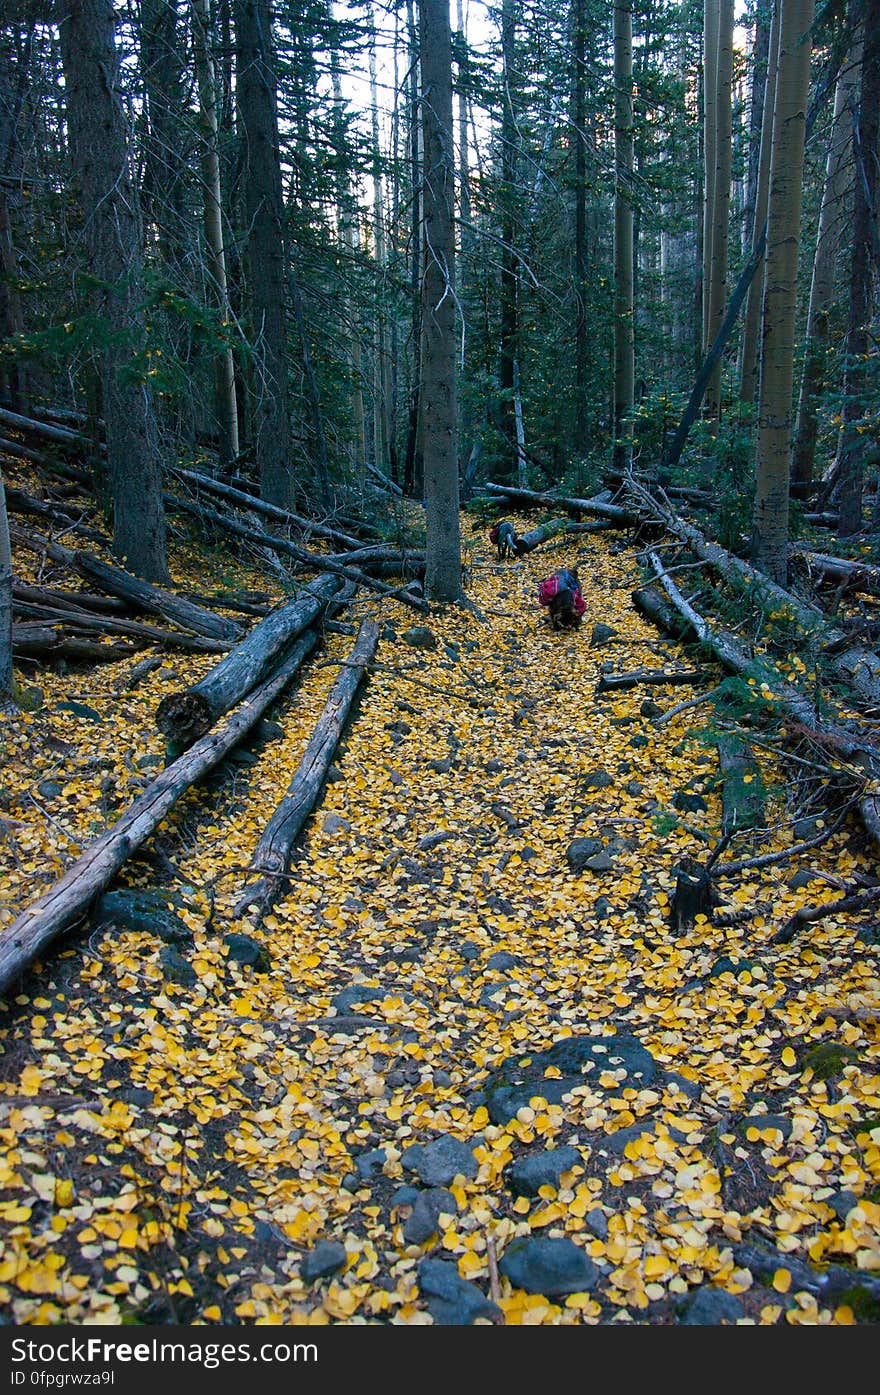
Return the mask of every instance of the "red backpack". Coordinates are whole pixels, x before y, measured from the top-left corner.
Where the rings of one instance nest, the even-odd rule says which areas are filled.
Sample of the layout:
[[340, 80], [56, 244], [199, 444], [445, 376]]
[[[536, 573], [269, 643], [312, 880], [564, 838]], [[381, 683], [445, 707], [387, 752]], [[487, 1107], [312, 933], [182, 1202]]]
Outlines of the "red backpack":
[[500, 523], [495, 523], [489, 531], [489, 539], [492, 544], [497, 544], [499, 536], [500, 527]]
[[539, 586], [538, 594], [539, 604], [543, 606], [549, 605], [551, 599], [558, 594], [560, 587], [559, 578], [555, 573], [542, 581]]

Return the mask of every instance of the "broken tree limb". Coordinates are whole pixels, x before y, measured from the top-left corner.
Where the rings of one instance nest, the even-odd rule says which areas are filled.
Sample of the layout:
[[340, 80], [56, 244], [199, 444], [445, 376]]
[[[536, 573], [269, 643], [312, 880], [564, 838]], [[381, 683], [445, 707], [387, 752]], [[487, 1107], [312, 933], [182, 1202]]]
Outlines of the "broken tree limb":
[[33, 619], [72, 635], [78, 631], [109, 636], [114, 635], [126, 636], [148, 645], [157, 645], [194, 652], [220, 654], [229, 651], [230, 643], [187, 632], [170, 630], [133, 620], [95, 614], [71, 606], [53, 607], [21, 601], [14, 606], [14, 614], [24, 619]]
[[746, 742], [740, 737], [731, 734], [723, 736], [718, 745], [718, 757], [722, 780], [722, 833], [727, 834], [755, 828], [764, 821], [765, 790], [760, 767]]
[[258, 878], [253, 885], [247, 887], [235, 906], [234, 915], [239, 916], [255, 906], [260, 919], [278, 898], [289, 868], [294, 843], [315, 806], [355, 699], [378, 645], [379, 627], [373, 619], [363, 619], [353, 649], [331, 690], [322, 713], [285, 795], [276, 808], [257, 845], [251, 863], [251, 874]]
[[60, 588], [36, 586], [16, 580], [13, 584], [13, 599], [56, 608], [92, 611], [101, 614], [125, 617], [130, 613], [127, 605], [121, 599], [84, 592], [64, 590]]
[[80, 857], [48, 891], [28, 908], [0, 935], [0, 994], [6, 991], [33, 962], [42, 951], [83, 916], [123, 864], [155, 830], [181, 796], [237, 744], [290, 682], [318, 640], [314, 630], [301, 636], [260, 686], [254, 689], [223, 726], [207, 734], [152, 781], [108, 830], [88, 845]]
[[660, 670], [639, 670], [620, 674], [601, 674], [596, 685], [596, 692], [623, 690], [642, 685], [660, 685], [695, 684], [705, 682], [706, 674], [699, 670], [666, 671]]
[[779, 586], [753, 566], [717, 544], [708, 541], [698, 529], [678, 516], [667, 502], [654, 496], [630, 476], [630, 488], [648, 513], [664, 523], [666, 530], [703, 562], [709, 565], [727, 580], [733, 579], [752, 588], [760, 604], [770, 610], [777, 610], [782, 606], [806, 634], [818, 634], [829, 646], [841, 642], [840, 650], [826, 656], [827, 667], [859, 699], [875, 707], [880, 706], [880, 656], [852, 642], [850, 637], [829, 623], [822, 611], [802, 600], [790, 591]]
[[430, 612], [427, 603], [407, 592], [406, 588], [396, 588], [388, 586], [358, 569], [333, 561], [328, 557], [302, 549], [288, 540], [242, 525], [225, 515], [202, 506], [198, 507], [174, 496], [166, 495], [166, 501], [169, 506], [191, 514], [203, 521], [207, 520], [243, 539], [264, 548], [268, 547], [293, 557], [304, 566], [320, 571], [326, 570], [391, 599], [399, 600], [415, 609], [422, 615]]
[[87, 436], [63, 427], [32, 419], [0, 407], [0, 425], [8, 429], [72, 450], [80, 451], [93, 449], [93, 443]]
[[339, 546], [355, 548], [361, 546], [358, 539], [329, 525], [317, 522], [269, 503], [245, 491], [226, 484], [200, 472], [179, 468], [172, 471], [176, 476], [221, 498], [280, 522], [288, 523], [303, 532], [327, 539]]
[[864, 564], [814, 551], [805, 551], [791, 554], [791, 560], [802, 559], [811, 577], [817, 575], [822, 580], [829, 580], [838, 584], [844, 584], [849, 590], [864, 592], [870, 594], [880, 594], [880, 567]]
[[772, 938], [771, 943], [778, 944], [785, 944], [790, 942], [802, 925], [820, 920], [829, 916], [870, 908], [880, 900], [880, 887], [875, 887], [866, 891], [844, 897], [834, 902], [812, 907], [803, 907], [794, 913], [786, 923]]
[[519, 536], [515, 544], [517, 555], [523, 555], [531, 552], [543, 543], [565, 532], [568, 521], [565, 517], [558, 517], [549, 520], [545, 523]]
[[184, 749], [203, 735], [218, 718], [237, 704], [262, 680], [282, 649], [321, 617], [330, 601], [346, 588], [335, 576], [325, 572], [314, 580], [296, 597], [277, 608], [252, 628], [241, 642], [234, 648], [197, 683], [163, 698], [157, 708], [156, 723], [173, 753]]
[[78, 663], [97, 663], [117, 662], [138, 652], [136, 647], [129, 644], [103, 644], [71, 634], [66, 626], [55, 626], [42, 623], [24, 623], [12, 625], [12, 647], [15, 658], [66, 660]]
[[[773, 686], [768, 689], [769, 697], [818, 743], [859, 768], [863, 773], [866, 783], [865, 792], [858, 801], [859, 814], [868, 834], [880, 844], [880, 748], [875, 742], [867, 740], [860, 731], [820, 719], [816, 714], [814, 700], [800, 692], [774, 671], [765, 661], [766, 670], [773, 673]], [[666, 594], [701, 642], [709, 648], [731, 673], [748, 674], [754, 662], [740, 647], [735, 637], [720, 629], [713, 629], [690, 605], [678, 590], [655, 553], [649, 551], [648, 558]]]
[[664, 633], [675, 639], [682, 640], [693, 638], [693, 631], [685, 620], [654, 587], [642, 587], [632, 593], [631, 597], [635, 610]]
[[71, 549], [16, 527], [10, 527], [10, 538], [13, 543], [68, 567], [109, 593], [120, 597], [136, 608], [158, 615], [195, 633], [214, 639], [235, 641], [242, 633], [241, 626], [225, 617], [218, 616], [178, 595], [133, 576], [122, 568], [104, 562], [96, 556], [78, 549]]
[[563, 511], [579, 517], [583, 514], [609, 520], [624, 528], [639, 522], [638, 514], [631, 510], [599, 499], [583, 499], [571, 497], [558, 497], [548, 493], [543, 493], [515, 487], [487, 483], [482, 486], [484, 492], [496, 498], [504, 498], [514, 505], [520, 504], [526, 507], [542, 506]]

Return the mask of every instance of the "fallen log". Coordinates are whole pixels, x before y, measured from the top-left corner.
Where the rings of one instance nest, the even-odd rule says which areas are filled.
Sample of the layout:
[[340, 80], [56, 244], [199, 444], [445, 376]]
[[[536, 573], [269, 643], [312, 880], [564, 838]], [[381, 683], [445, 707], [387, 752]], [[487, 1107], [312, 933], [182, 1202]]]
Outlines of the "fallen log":
[[847, 589], [873, 594], [880, 594], [880, 568], [814, 551], [805, 551], [792, 554], [792, 560], [802, 559], [810, 576], [818, 574], [821, 579], [844, 585]]
[[559, 517], [548, 520], [542, 525], [528, 531], [518, 537], [515, 544], [517, 555], [524, 555], [530, 553], [543, 543], [565, 532], [568, 522], [567, 518]]
[[223, 726], [207, 734], [148, 785], [114, 824], [95, 840], [48, 891], [28, 908], [0, 935], [0, 994], [9, 989], [45, 948], [83, 917], [123, 864], [153, 832], [184, 793], [236, 746], [288, 684], [318, 641], [314, 630], [301, 636], [263, 683], [254, 689]]
[[758, 827], [764, 820], [765, 790], [760, 767], [747, 743], [739, 737], [731, 735], [722, 738], [718, 746], [719, 765], [722, 777], [722, 834], [728, 834]]
[[698, 670], [666, 671], [661, 670], [640, 670], [619, 674], [601, 674], [597, 682], [595, 692], [625, 690], [641, 685], [666, 685], [703, 683], [706, 679], [705, 672]]
[[71, 607], [51, 607], [20, 601], [14, 608], [14, 614], [55, 627], [61, 627], [64, 634], [82, 631], [109, 636], [114, 635], [127, 636], [147, 645], [160, 645], [192, 652], [221, 654], [230, 650], [229, 642], [216, 640], [182, 631], [174, 631], [132, 620], [93, 614]]
[[[765, 659], [763, 667], [768, 676], [766, 684], [769, 699], [797, 722], [803, 733], [808, 734], [819, 744], [860, 769], [865, 779], [866, 790], [856, 804], [865, 829], [874, 840], [880, 842], [880, 748], [856, 729], [822, 719], [816, 714], [814, 698], [800, 692], [778, 674]], [[734, 635], [711, 627], [690, 605], [680, 593], [655, 553], [649, 552], [647, 556], [666, 594], [701, 642], [712, 650], [728, 672], [748, 675], [754, 668], [754, 660], [742, 650]]]
[[527, 507], [542, 506], [561, 510], [578, 516], [585, 514], [613, 521], [621, 527], [629, 527], [639, 522], [638, 514], [626, 508], [598, 499], [583, 499], [571, 497], [562, 497], [515, 487], [487, 483], [482, 486], [483, 491], [494, 497], [505, 498], [513, 505], [521, 504]]
[[368, 618], [361, 622], [355, 644], [331, 690], [322, 713], [285, 795], [274, 811], [255, 849], [249, 874], [258, 879], [245, 890], [234, 908], [234, 916], [240, 916], [255, 906], [260, 919], [278, 898], [289, 868], [294, 843], [317, 801], [355, 699], [377, 647], [379, 632], [378, 623]]
[[631, 593], [631, 597], [634, 607], [641, 615], [664, 633], [675, 639], [682, 640], [693, 638], [693, 630], [680, 614], [652, 587], [642, 587]]
[[79, 663], [87, 662], [94, 663], [117, 662], [138, 652], [136, 646], [125, 644], [112, 644], [104, 645], [99, 642], [72, 635], [63, 627], [28, 623], [12, 625], [12, 649], [16, 658], [64, 660]]
[[[67, 428], [27, 417], [0, 407], [0, 424], [8, 429], [77, 452], [93, 450], [96, 445], [87, 436]], [[104, 453], [107, 447], [99, 447]]]
[[772, 938], [771, 944], [785, 944], [791, 941], [802, 925], [835, 915], [867, 909], [875, 905], [880, 897], [880, 887], [875, 887], [868, 890], [845, 896], [834, 902], [812, 907], [803, 907], [796, 911], [785, 924]]
[[224, 483], [200, 472], [180, 468], [173, 471], [176, 476], [231, 502], [280, 522], [288, 523], [304, 532], [326, 539], [342, 547], [358, 548], [361, 544], [358, 539], [329, 525], [320, 523], [267, 502], [243, 490]]
[[34, 604], [65, 609], [85, 610], [109, 615], [126, 616], [130, 613], [127, 604], [118, 598], [103, 596], [92, 593], [64, 590], [60, 588], [34, 586], [28, 583], [17, 581], [13, 582], [13, 598]]
[[656, 498], [630, 476], [630, 488], [647, 512], [663, 523], [666, 530], [682, 543], [701, 561], [714, 568], [720, 575], [751, 587], [760, 603], [772, 611], [782, 607], [807, 634], [821, 635], [825, 643], [833, 647], [840, 643], [840, 648], [825, 655], [828, 668], [857, 698], [873, 707], [880, 707], [880, 655], [851, 642], [851, 638], [829, 623], [823, 612], [777, 584], [752, 565], [715, 543], [710, 543], [698, 529], [678, 516], [668, 503]]
[[71, 549], [36, 535], [32, 535], [19, 528], [10, 526], [11, 542], [57, 562], [75, 571], [110, 594], [120, 597], [136, 608], [155, 614], [207, 638], [234, 641], [242, 634], [241, 626], [225, 617], [219, 617], [178, 595], [135, 577], [121, 568], [104, 562], [92, 554], [76, 549]]
[[0, 454], [5, 454], [37, 464], [41, 464], [45, 461], [42, 454], [30, 448], [0, 436]]
[[332, 560], [328, 557], [302, 549], [288, 540], [247, 527], [214, 510], [193, 505], [174, 496], [165, 495], [167, 504], [197, 517], [202, 521], [206, 520], [253, 544], [292, 556], [304, 566], [320, 571], [325, 570], [391, 599], [399, 600], [423, 614], [428, 613], [429, 608], [426, 602], [415, 597], [404, 588], [396, 588], [388, 586], [360, 570]]
[[262, 680], [282, 649], [320, 618], [332, 598], [344, 588], [335, 576], [325, 573], [317, 578], [296, 597], [277, 608], [252, 628], [241, 642], [237, 645], [197, 683], [163, 698], [156, 711], [156, 722], [172, 753], [176, 754], [203, 736], [217, 719], [237, 704]]

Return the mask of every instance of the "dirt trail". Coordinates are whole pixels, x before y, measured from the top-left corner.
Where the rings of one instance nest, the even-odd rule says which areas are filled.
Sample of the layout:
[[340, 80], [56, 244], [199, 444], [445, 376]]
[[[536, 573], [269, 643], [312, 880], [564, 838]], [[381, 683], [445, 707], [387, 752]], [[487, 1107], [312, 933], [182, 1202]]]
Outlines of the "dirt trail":
[[[259, 748], [187, 798], [118, 884], [177, 892], [172, 938], [110, 925], [78, 934], [8, 1002], [0, 1117], [0, 1300], [13, 1322], [251, 1323], [848, 1323], [877, 1321], [880, 1278], [880, 1041], [875, 1023], [832, 1020], [828, 1008], [878, 1004], [877, 931], [869, 916], [827, 919], [785, 947], [769, 942], [799, 906], [835, 899], [835, 886], [794, 873], [850, 874], [862, 857], [858, 829], [847, 824], [819, 851], [721, 883], [730, 924], [701, 922], [675, 937], [668, 923], [677, 860], [706, 853], [721, 829], [717, 752], [700, 737], [701, 708], [657, 729], [642, 705], [680, 702], [680, 687], [595, 695], [601, 669], [693, 665], [635, 614], [628, 597], [641, 580], [632, 551], [603, 535], [498, 565], [484, 534], [467, 532], [473, 612], [428, 617], [436, 647], [420, 648], [411, 611], [370, 596], [349, 617], [374, 614], [384, 623], [375, 668], [291, 875], [290, 893], [258, 927], [230, 917], [252, 849], [297, 764], [351, 639], [334, 633]], [[8, 891], [0, 922], [7, 923], [73, 855], [60, 830], [86, 838], [163, 758], [150, 716], [183, 667], [170, 660], [134, 693], [112, 696], [116, 673], [44, 682], [45, 708], [7, 727], [4, 857]], [[578, 634], [552, 634], [535, 599], [540, 578], [561, 563], [579, 562], [588, 612]], [[768, 764], [769, 824], [755, 851], [794, 842], [792, 795]], [[70, 774], [70, 760], [83, 751], [106, 764]], [[185, 660], [191, 682], [212, 660]], [[95, 715], [58, 708], [64, 700], [84, 703]], [[595, 622], [616, 632], [594, 644]]]

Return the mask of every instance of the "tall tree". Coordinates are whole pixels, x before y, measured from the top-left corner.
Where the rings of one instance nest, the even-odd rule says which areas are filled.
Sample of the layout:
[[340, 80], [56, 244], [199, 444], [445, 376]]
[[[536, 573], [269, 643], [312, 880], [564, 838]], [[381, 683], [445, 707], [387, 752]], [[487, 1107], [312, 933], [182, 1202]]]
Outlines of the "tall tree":
[[793, 413], [794, 341], [807, 97], [809, 85], [814, 0], [781, 0], [777, 89], [773, 124], [763, 321], [763, 348], [759, 404], [755, 488], [751, 552], [754, 563], [780, 585], [786, 585], [788, 565], [789, 499]]
[[[207, 252], [206, 267], [209, 292], [222, 323], [226, 326], [230, 318], [221, 179], [217, 87], [213, 54], [210, 47], [211, 21], [209, 0], [192, 0], [193, 40], [202, 132], [202, 175], [203, 221]], [[219, 454], [221, 462], [230, 463], [239, 453], [238, 411], [235, 378], [235, 363], [231, 344], [227, 343], [219, 347], [215, 360], [215, 411], [219, 435]]]
[[[771, 0], [771, 18], [768, 42], [768, 61], [761, 125], [758, 167], [756, 179], [755, 208], [752, 238], [753, 245], [766, 220], [769, 194], [771, 157], [773, 142], [773, 117], [775, 105], [778, 68], [779, 44], [780, 0]], [[766, 265], [763, 260], [756, 272], [748, 291], [741, 346], [739, 398], [742, 403], [755, 403], [758, 395], [759, 377], [759, 339]]]
[[635, 393], [633, 226], [633, 196], [632, 191], [633, 147], [632, 14], [631, 0], [615, 0], [613, 12], [614, 60], [614, 143], [615, 165], [614, 220], [614, 300], [613, 465], [619, 470], [630, 463], [632, 452], [631, 420]]
[[12, 614], [12, 592], [13, 570], [3, 474], [0, 468], [0, 711], [4, 699], [11, 694], [13, 687]]
[[839, 490], [838, 495], [839, 516], [838, 535], [847, 538], [862, 528], [863, 484], [867, 445], [863, 419], [869, 404], [869, 357], [872, 338], [871, 319], [880, 264], [880, 240], [878, 236], [878, 196], [880, 184], [880, 0], [863, 0], [862, 12], [863, 42], [859, 98], [854, 127], [854, 149], [856, 172], [849, 285], [849, 295], [841, 438], [838, 453]]
[[500, 159], [502, 191], [500, 298], [499, 365], [500, 410], [499, 416], [507, 460], [520, 458], [513, 445], [517, 438], [515, 401], [519, 392], [517, 363], [518, 357], [519, 318], [518, 305], [519, 280], [517, 256], [517, 222], [516, 218], [518, 133], [517, 110], [518, 77], [516, 66], [516, 37], [519, 0], [502, 0], [501, 17], [502, 64], [502, 103], [500, 137], [501, 146]]
[[57, 11], [67, 98], [67, 116], [73, 169], [81, 195], [96, 315], [105, 330], [101, 350], [101, 382], [107, 446], [107, 471], [113, 510], [113, 552], [131, 571], [147, 580], [167, 581], [165, 523], [156, 424], [145, 353], [141, 243], [137, 191], [130, 172], [126, 122], [119, 87], [120, 60], [115, 41], [115, 14], [112, 0], [59, 0]]
[[285, 220], [278, 132], [276, 76], [270, 0], [235, 0], [236, 92], [244, 169], [244, 198], [246, 257], [256, 379], [253, 389], [256, 400], [254, 430], [261, 496], [268, 502], [288, 509], [296, 502], [292, 467], [286, 332], [287, 282], [285, 259]]
[[426, 528], [426, 596], [433, 601], [456, 602], [462, 598], [460, 536], [455, 345], [455, 248], [453, 219], [455, 155], [453, 134], [451, 33], [448, 0], [419, 0], [419, 23], [424, 163], [424, 236], [425, 258], [422, 295], [423, 349], [421, 402], [422, 406]]
[[[732, 153], [732, 92], [734, 0], [718, 0], [714, 88], [715, 107], [714, 134], [714, 167], [706, 171], [707, 180], [711, 180], [712, 196], [707, 206], [711, 209], [711, 222], [706, 225], [708, 276], [706, 319], [706, 350], [713, 343], [721, 324], [727, 302]], [[706, 396], [706, 416], [717, 420], [720, 414], [722, 365], [720, 358], [709, 380]]]

